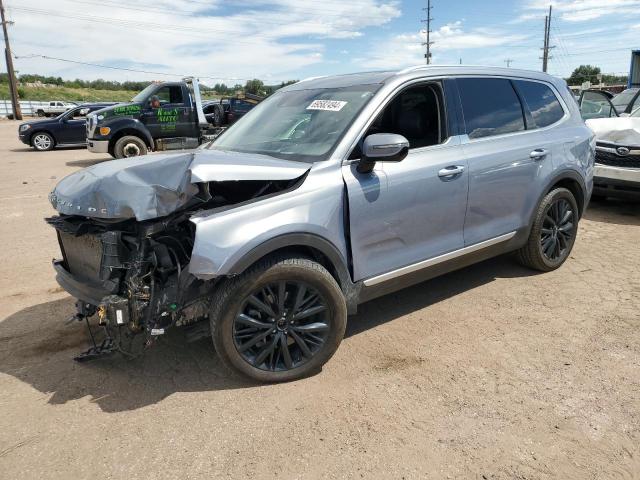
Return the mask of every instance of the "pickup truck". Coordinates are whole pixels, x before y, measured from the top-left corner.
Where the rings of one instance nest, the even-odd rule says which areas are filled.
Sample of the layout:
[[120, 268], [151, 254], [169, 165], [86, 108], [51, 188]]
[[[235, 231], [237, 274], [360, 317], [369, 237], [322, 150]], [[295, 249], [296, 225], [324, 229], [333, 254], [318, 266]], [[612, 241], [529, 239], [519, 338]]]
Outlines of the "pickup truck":
[[[178, 82], [157, 82], [150, 85], [133, 98], [131, 102], [118, 104], [89, 114], [87, 124], [87, 142], [88, 150], [95, 153], [107, 153], [116, 158], [133, 157], [146, 154], [151, 151], [177, 150], [195, 148], [204, 142], [212, 140], [224, 130], [224, 124], [229, 122], [229, 114], [225, 115], [222, 103], [216, 105], [221, 108], [212, 108], [208, 119], [204, 112], [198, 80], [190, 77]], [[217, 122], [213, 118], [216, 114], [221, 117]]]
[[63, 113], [72, 108], [77, 106], [77, 104], [68, 102], [58, 101], [51, 101], [46, 104], [42, 106], [37, 108], [36, 112], [38, 117], [46, 117], [57, 116]]

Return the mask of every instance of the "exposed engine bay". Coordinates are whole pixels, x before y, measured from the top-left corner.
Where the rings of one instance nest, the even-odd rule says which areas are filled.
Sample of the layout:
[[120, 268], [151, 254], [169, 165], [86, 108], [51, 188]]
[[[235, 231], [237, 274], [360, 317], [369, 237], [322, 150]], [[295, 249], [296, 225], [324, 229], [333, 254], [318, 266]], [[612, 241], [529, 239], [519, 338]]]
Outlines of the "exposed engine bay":
[[[193, 214], [205, 212], [212, 215], [220, 210], [293, 188], [301, 182], [301, 177], [288, 180], [259, 180], [225, 181], [189, 184], [194, 190], [188, 202], [181, 209], [163, 217], [140, 221], [135, 218], [99, 218], [82, 215], [62, 214], [45, 220], [56, 229], [63, 259], [54, 261], [58, 282], [64, 289], [77, 298], [75, 319], [86, 322], [94, 345], [89, 350], [75, 359], [84, 360], [118, 351], [129, 357], [135, 357], [173, 326], [190, 326], [193, 340], [209, 334], [208, 312], [211, 295], [218, 280], [201, 280], [190, 274], [188, 270], [194, 245], [196, 226], [189, 220]], [[104, 338], [98, 343], [87, 319], [97, 314], [99, 326], [103, 327]]]

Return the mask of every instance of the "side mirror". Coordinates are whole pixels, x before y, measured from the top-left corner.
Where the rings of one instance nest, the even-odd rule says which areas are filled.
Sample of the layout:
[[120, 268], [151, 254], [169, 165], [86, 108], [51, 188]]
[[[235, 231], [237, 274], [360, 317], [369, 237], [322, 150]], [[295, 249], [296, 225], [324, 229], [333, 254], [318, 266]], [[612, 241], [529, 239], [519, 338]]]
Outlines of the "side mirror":
[[377, 161], [396, 162], [402, 161], [407, 155], [410, 145], [407, 139], [403, 135], [379, 133], [370, 135], [364, 140], [362, 150], [362, 157], [357, 167], [358, 173], [370, 173], [373, 169]]

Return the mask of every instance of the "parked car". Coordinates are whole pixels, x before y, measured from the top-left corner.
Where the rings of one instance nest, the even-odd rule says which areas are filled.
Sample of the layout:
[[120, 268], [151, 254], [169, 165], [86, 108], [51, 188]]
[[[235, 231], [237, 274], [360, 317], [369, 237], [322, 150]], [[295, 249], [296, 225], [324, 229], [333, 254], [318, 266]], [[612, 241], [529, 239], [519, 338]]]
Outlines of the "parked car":
[[628, 88], [612, 98], [611, 102], [619, 115], [625, 113], [629, 114], [633, 111], [640, 107], [640, 88]]
[[57, 116], [78, 105], [76, 103], [59, 101], [58, 101], [52, 101], [47, 104], [37, 108], [36, 112], [37, 116], [42, 117], [46, 117]]
[[86, 116], [91, 112], [114, 104], [112, 103], [92, 103], [77, 106], [67, 111], [52, 119], [26, 122], [19, 125], [18, 129], [19, 139], [24, 143], [31, 146], [36, 150], [41, 151], [45, 151], [50, 150], [57, 146], [86, 146]]
[[640, 199], [640, 107], [629, 116], [625, 117], [597, 118], [587, 120], [586, 124], [595, 132], [597, 141], [594, 174], [594, 185], [593, 196], [601, 198], [612, 197], [630, 199]]
[[105, 337], [78, 358], [83, 360], [118, 350], [135, 356], [137, 344], [147, 347], [174, 326], [187, 327], [188, 338], [211, 334], [219, 358], [237, 371], [259, 381], [286, 381], [314, 373], [334, 354], [345, 332], [347, 314], [356, 312], [358, 304], [441, 274], [506, 252], [516, 252], [521, 264], [545, 272], [559, 268], [569, 256], [576, 239], [578, 224], [591, 196], [595, 141], [593, 133], [586, 127], [564, 81], [542, 73], [499, 68], [422, 66], [397, 72], [376, 72], [310, 79], [278, 90], [215, 140], [194, 151], [101, 163], [62, 179], [51, 194], [51, 204], [60, 214], [47, 220], [57, 231], [63, 258], [53, 261], [58, 283], [77, 300], [77, 320], [97, 314]]

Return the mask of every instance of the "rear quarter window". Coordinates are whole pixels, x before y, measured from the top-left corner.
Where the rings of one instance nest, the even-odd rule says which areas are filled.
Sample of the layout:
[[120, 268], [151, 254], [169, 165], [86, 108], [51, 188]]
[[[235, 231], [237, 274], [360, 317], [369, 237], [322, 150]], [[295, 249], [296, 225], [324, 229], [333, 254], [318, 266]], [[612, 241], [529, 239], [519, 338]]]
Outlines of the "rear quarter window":
[[527, 106], [533, 118], [534, 125], [528, 125], [528, 129], [535, 128], [542, 128], [553, 124], [557, 122], [563, 117], [565, 113], [558, 99], [550, 87], [542, 83], [522, 80], [515, 80], [514, 83], [523, 100]]
[[472, 139], [516, 132], [525, 130], [525, 125], [522, 105], [510, 81], [506, 79], [490, 78], [462, 78], [457, 80], [461, 99], [467, 134]]

